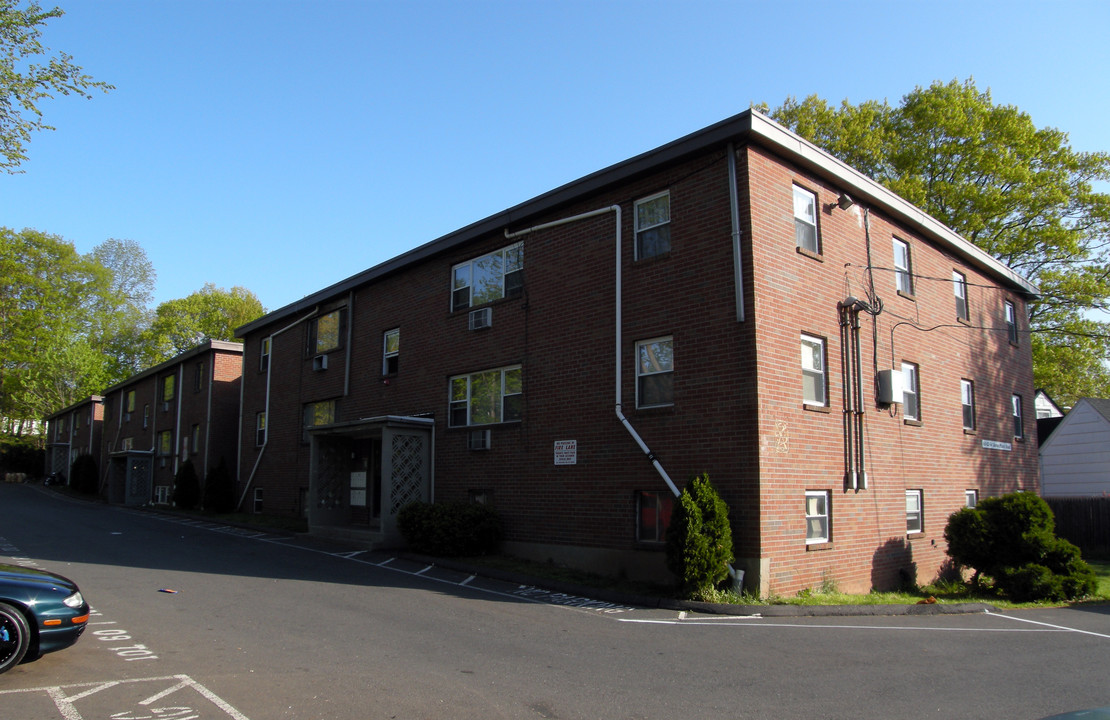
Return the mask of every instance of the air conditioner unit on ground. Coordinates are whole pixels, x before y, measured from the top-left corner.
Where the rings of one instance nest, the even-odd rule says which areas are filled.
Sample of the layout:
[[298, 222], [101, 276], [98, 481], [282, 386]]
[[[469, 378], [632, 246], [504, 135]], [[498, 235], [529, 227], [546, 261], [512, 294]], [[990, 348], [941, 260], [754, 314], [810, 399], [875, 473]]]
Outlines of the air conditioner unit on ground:
[[328, 368], [328, 355], [318, 355], [313, 358], [313, 371], [322, 371]]
[[492, 317], [492, 312], [491, 308], [483, 308], [469, 312], [469, 329], [473, 331], [491, 327]]
[[468, 450], [489, 450], [491, 446], [491, 431], [488, 429], [481, 429], [479, 430], [471, 430], [468, 434]]

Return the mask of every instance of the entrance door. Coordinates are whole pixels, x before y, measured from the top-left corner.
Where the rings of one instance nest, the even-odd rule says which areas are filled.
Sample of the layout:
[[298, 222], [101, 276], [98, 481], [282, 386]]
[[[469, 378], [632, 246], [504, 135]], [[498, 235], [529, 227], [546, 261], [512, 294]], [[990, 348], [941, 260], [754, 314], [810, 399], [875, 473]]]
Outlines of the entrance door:
[[381, 481], [382, 477], [381, 458], [381, 439], [377, 437], [353, 440], [352, 444], [350, 478], [350, 503], [352, 524], [376, 526], [380, 523], [381, 509]]

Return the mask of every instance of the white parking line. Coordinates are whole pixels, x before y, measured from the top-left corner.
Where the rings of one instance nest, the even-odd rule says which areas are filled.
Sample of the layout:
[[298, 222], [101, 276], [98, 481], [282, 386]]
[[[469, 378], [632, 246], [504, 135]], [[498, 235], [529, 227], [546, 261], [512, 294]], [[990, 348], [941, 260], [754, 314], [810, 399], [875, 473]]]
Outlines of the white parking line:
[[1078, 633], [1103, 638], [1110, 639], [1110, 634], [1100, 633], [1048, 623], [1037, 621], [1005, 614], [992, 612], [987, 614], [997, 617], [1040, 626], [1057, 631]]

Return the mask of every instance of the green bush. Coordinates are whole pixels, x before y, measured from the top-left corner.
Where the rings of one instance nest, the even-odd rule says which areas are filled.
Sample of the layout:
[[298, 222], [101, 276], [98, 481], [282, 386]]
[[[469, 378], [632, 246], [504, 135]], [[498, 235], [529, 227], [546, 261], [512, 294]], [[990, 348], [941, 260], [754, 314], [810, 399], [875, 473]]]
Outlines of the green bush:
[[965, 508], [951, 515], [945, 529], [948, 553], [957, 563], [974, 569], [976, 583], [982, 574], [994, 579], [996, 588], [1017, 602], [1044, 600], [1058, 601], [1075, 599], [1093, 593], [1098, 585], [1093, 572], [1081, 558], [1079, 550], [1071, 543], [1055, 536], [1054, 517], [1047, 503], [1039, 496], [1029, 493], [1013, 493], [999, 497], [983, 499], [975, 508]]
[[706, 473], [692, 479], [683, 491], [674, 507], [667, 533], [666, 563], [668, 568], [677, 578], [681, 594], [692, 599], [703, 599], [711, 596], [716, 585], [728, 577], [728, 565], [733, 559], [731, 530], [728, 518], [728, 508], [712, 485]]
[[199, 479], [194, 466], [191, 460], [185, 460], [181, 465], [174, 479], [173, 502], [177, 508], [185, 510], [192, 510], [196, 508], [201, 498]]
[[398, 527], [411, 549], [420, 553], [436, 556], [471, 556], [493, 553], [503, 538], [503, 525], [496, 511], [486, 505], [463, 502], [434, 503], [414, 502], [402, 508], [397, 517]]
[[223, 457], [221, 457], [216, 467], [209, 471], [205, 480], [203, 496], [203, 503], [204, 509], [210, 512], [221, 514], [232, 513], [235, 509], [236, 502], [234, 481]]
[[38, 477], [42, 475], [45, 462], [45, 452], [40, 446], [42, 441], [29, 437], [6, 436], [0, 436], [0, 480], [4, 473], [23, 473], [30, 477]]
[[70, 469], [69, 486], [78, 492], [93, 495], [99, 492], [99, 469], [95, 460], [91, 454], [83, 453], [74, 460]]

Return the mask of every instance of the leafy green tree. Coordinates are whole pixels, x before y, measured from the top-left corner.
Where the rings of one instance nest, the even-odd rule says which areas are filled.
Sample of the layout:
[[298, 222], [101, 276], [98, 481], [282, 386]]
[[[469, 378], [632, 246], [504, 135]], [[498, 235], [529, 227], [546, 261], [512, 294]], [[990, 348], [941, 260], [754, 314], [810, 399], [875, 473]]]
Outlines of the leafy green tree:
[[86, 396], [102, 390], [109, 379], [103, 355], [93, 339], [91, 311], [102, 303], [109, 287], [108, 272], [94, 261], [77, 253], [73, 246], [60, 238], [33, 230], [14, 231], [0, 227], [0, 415], [19, 418], [41, 418]]
[[150, 326], [153, 315], [151, 307], [157, 274], [145, 251], [139, 243], [133, 240], [108, 239], [93, 249], [91, 258], [109, 272], [110, 281], [109, 290], [95, 309], [95, 332], [99, 346], [108, 360], [108, 373], [112, 384], [143, 370], [146, 356], [142, 346], [143, 335]]
[[184, 298], [165, 302], [157, 307], [153, 321], [148, 331], [144, 333], [142, 345], [148, 354], [147, 364], [152, 365], [173, 357], [194, 347], [207, 339], [235, 341], [235, 329], [262, 316], [267, 311], [252, 291], [237, 286], [228, 291], [209, 282], [200, 290]]
[[203, 493], [203, 506], [206, 511], [221, 514], [234, 512], [236, 498], [234, 481], [223, 457], [221, 457], [216, 467], [209, 471], [206, 477]]
[[1037, 128], [1029, 115], [1010, 105], [994, 105], [989, 91], [980, 91], [971, 79], [914, 88], [897, 107], [874, 101], [834, 106], [813, 95], [800, 102], [790, 97], [771, 116], [914, 203], [1040, 287], [1043, 296], [1029, 307], [1036, 384], [1067, 405], [1082, 396], [1110, 396], [1110, 323], [1099, 318], [1110, 306], [1110, 196], [1095, 189], [1110, 178], [1110, 153], [1079, 152], [1070, 147], [1067, 134], [1055, 128]]
[[58, 7], [45, 11], [40, 4], [32, 0], [22, 7], [14, 0], [0, 0], [0, 120], [0, 167], [12, 174], [26, 158], [26, 145], [35, 131], [55, 129], [44, 121], [39, 105], [42, 100], [53, 98], [55, 94], [80, 96], [91, 99], [93, 90], [108, 91], [114, 88], [83, 73], [82, 68], [74, 64], [71, 56], [61, 52], [54, 54], [40, 42], [42, 29], [49, 20], [63, 16], [64, 12]]

